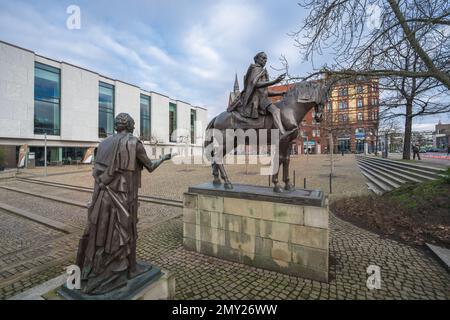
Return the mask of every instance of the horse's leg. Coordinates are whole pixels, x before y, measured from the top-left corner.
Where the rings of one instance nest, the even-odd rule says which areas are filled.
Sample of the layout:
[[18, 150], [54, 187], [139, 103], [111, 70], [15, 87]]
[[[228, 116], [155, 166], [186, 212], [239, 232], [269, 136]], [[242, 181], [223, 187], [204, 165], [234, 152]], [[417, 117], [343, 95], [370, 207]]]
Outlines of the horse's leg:
[[222, 183], [219, 177], [219, 169], [218, 165], [213, 158], [212, 165], [212, 173], [214, 178], [213, 179], [213, 185], [217, 186], [222, 184]]
[[280, 156], [283, 167], [283, 180], [285, 184], [284, 190], [290, 191], [294, 190], [294, 186], [290, 183], [289, 174], [290, 152], [291, 142], [285, 142], [280, 144]]
[[[218, 165], [218, 169], [220, 172], [221, 177], [224, 181], [224, 185], [225, 189], [233, 189], [233, 188], [232, 184], [229, 179], [224, 166], [224, 161], [223, 161], [219, 164]], [[224, 160], [226, 149], [226, 145], [224, 145], [223, 148], [223, 156], [222, 160]]]
[[283, 190], [282, 189], [279, 183], [278, 176], [279, 175], [280, 159], [278, 159], [279, 162], [277, 171], [272, 175], [272, 182], [274, 186], [273, 189], [274, 192], [278, 193], [282, 193]]
[[291, 191], [295, 190], [294, 184], [290, 183], [289, 173], [289, 169], [290, 159], [288, 154], [283, 160], [283, 180], [285, 184], [284, 190]]

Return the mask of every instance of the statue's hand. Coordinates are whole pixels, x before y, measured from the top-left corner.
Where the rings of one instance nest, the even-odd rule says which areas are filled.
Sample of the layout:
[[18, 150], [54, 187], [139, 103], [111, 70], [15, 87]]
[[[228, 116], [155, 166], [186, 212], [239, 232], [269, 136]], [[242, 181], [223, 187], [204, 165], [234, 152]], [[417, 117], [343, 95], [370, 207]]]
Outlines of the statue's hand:
[[164, 154], [166, 155], [161, 155], [160, 158], [162, 161], [170, 160], [172, 158], [172, 154]]

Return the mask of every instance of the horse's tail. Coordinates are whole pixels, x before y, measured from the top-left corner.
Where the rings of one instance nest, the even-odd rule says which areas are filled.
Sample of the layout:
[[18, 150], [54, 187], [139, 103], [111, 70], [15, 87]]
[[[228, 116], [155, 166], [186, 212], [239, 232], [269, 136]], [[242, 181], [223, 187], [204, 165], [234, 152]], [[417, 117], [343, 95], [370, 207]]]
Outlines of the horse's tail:
[[[214, 117], [208, 124], [205, 130], [205, 132], [208, 130], [213, 128], [215, 120], [218, 117]], [[205, 149], [211, 142], [211, 140], [206, 140], [207, 134], [205, 134], [204, 147]]]

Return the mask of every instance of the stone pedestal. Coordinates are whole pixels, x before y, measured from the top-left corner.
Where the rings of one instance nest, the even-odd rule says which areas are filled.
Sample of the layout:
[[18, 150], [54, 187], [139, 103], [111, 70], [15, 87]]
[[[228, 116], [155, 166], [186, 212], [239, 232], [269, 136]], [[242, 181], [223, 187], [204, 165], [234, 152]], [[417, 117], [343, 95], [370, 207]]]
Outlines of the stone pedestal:
[[226, 190], [221, 186], [215, 187], [210, 182], [190, 188], [184, 195], [183, 218], [183, 243], [187, 249], [224, 259], [319, 281], [328, 282], [329, 256], [329, 215], [326, 199], [322, 191], [315, 190], [298, 190], [279, 194], [273, 192], [272, 188], [247, 185], [234, 185], [233, 190]]
[[[172, 273], [162, 270], [160, 276], [135, 290], [132, 294], [122, 297], [122, 299], [135, 300], [167, 300], [174, 299], [175, 295], [175, 277]], [[9, 299], [10, 300], [75, 300], [77, 293], [68, 295], [60, 293], [65, 284], [68, 275], [62, 275], [19, 294]], [[87, 300], [94, 300], [117, 299], [120, 298], [94, 296], [90, 299], [84, 299]]]

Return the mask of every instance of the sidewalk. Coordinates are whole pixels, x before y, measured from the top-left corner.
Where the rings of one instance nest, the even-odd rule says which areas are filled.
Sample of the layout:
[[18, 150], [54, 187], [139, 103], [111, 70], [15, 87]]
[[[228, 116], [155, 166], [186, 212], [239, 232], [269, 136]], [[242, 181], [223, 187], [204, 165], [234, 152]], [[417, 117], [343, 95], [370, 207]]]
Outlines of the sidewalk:
[[415, 163], [419, 164], [428, 165], [436, 167], [440, 167], [444, 169], [450, 167], [450, 156], [446, 156], [446, 153], [420, 153], [421, 160], [412, 160], [412, 154], [411, 156], [411, 160], [402, 160], [402, 153], [389, 153], [387, 158], [394, 160], [399, 160], [411, 163]]

